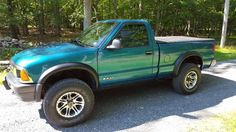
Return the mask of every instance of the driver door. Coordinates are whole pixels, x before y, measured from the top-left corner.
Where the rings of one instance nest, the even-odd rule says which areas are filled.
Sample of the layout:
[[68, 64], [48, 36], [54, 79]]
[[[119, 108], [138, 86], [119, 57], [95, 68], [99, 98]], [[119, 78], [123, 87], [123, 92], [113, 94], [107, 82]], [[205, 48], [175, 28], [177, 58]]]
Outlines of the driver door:
[[[145, 25], [140, 23], [128, 23], [124, 25], [121, 29], [116, 35], [113, 40], [120, 41], [120, 48], [109, 48], [101, 49], [98, 54], [98, 70], [100, 82], [101, 85], [105, 85], [113, 83], [118, 83], [124, 81], [133, 81], [133, 80], [149, 78], [153, 75], [152, 72], [153, 57], [151, 44], [149, 43], [148, 38], [148, 33]], [[112, 41], [107, 45], [107, 47], [112, 47], [112, 42], [114, 43], [114, 41]]]

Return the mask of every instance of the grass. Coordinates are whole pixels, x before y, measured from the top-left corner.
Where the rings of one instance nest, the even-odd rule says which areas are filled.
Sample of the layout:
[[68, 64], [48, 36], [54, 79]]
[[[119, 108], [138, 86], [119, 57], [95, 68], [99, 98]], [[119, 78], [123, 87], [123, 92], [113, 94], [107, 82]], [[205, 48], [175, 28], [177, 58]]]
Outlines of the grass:
[[236, 130], [236, 112], [228, 114], [224, 115], [221, 115], [216, 118], [221, 121], [225, 129], [229, 132], [235, 132]]
[[223, 48], [223, 49], [218, 46], [217, 45], [216, 50], [215, 57], [217, 61], [223, 61], [232, 59], [236, 59], [236, 46], [227, 46]]
[[23, 49], [17, 48], [0, 48], [0, 60], [7, 60], [15, 54], [21, 51]]
[[2, 70], [4, 71], [0, 71], [0, 87], [2, 84], [2, 82], [7, 73], [6, 70]]
[[195, 125], [191, 127], [190, 127], [188, 131], [191, 132], [200, 132], [208, 131], [215, 132], [235, 132], [236, 130], [236, 112], [232, 112], [234, 113], [226, 113], [218, 115], [216, 115], [216, 116], [201, 120], [199, 124], [198, 122], [196, 126]]

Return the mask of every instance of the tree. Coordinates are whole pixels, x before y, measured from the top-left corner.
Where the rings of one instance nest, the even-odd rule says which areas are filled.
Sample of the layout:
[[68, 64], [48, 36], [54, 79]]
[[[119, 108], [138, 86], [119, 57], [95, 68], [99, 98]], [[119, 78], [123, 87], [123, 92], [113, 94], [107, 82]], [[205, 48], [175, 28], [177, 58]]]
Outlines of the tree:
[[15, 21], [14, 18], [15, 18], [14, 16], [14, 12], [13, 8], [14, 10], [13, 4], [13, 0], [7, 0], [8, 15], [9, 29], [11, 33], [11, 37], [17, 39], [18, 39], [18, 33], [17, 29], [18, 31], [16, 23], [13, 21]]
[[60, 26], [61, 24], [60, 9], [60, 5], [59, 0], [53, 0], [51, 4], [54, 6], [52, 6], [53, 10], [52, 13], [53, 11], [53, 19], [52, 17], [53, 21], [52, 22], [54, 30], [54, 34], [57, 36], [61, 35], [60, 34], [60, 30], [61, 30]]
[[[61, 28], [68, 28], [71, 32], [78, 31], [75, 29], [81, 29], [86, 28], [93, 22], [106, 19], [145, 19], [149, 21], [155, 30], [155, 32], [158, 36], [171, 35], [179, 35], [202, 36], [218, 38], [221, 34], [223, 13], [222, 9], [225, 1], [220, 0], [0, 0], [0, 33], [6, 31], [5, 28], [9, 28], [10, 34], [13, 37], [21, 37], [20, 32], [24, 36], [36, 32], [32, 32], [35, 27], [37, 27], [38, 31], [37, 33], [42, 37], [46, 32], [49, 34], [60, 35], [61, 31]], [[228, 22], [228, 35], [235, 35], [236, 31], [236, 0], [231, 0]]]
[[38, 0], [39, 4], [38, 7], [37, 11], [38, 9], [38, 25], [39, 33], [41, 37], [45, 34], [45, 30], [44, 15], [44, 0]]
[[222, 30], [221, 42], [220, 47], [223, 48], [224, 48], [226, 40], [227, 32], [227, 28], [228, 20], [229, 10], [230, 0], [225, 0], [224, 15], [223, 23]]
[[27, 36], [28, 34], [29, 36], [29, 30], [28, 26], [29, 22], [30, 12], [32, 11], [31, 9], [31, 5], [30, 0], [14, 0], [17, 2], [17, 6], [18, 8], [16, 10], [17, 13], [19, 18], [19, 25], [21, 26], [23, 35]]
[[92, 13], [91, 8], [92, 4], [92, 0], [84, 0], [84, 20], [83, 24], [84, 22], [83, 26], [84, 24], [84, 29], [85, 29], [91, 25], [91, 11]]
[[118, 0], [114, 0], [112, 1], [113, 5], [112, 4], [114, 12], [113, 15], [114, 13], [114, 19], [117, 19], [118, 17]]

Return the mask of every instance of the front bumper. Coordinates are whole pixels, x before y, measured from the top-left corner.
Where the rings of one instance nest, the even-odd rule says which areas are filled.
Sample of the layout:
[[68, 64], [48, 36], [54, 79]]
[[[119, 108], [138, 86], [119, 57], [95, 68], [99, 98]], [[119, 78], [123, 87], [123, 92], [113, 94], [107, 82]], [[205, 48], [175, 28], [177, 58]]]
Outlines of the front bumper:
[[3, 82], [4, 87], [8, 90], [11, 89], [13, 90], [13, 94], [14, 93], [21, 99], [19, 100], [26, 101], [34, 101], [35, 99], [35, 94], [36, 84], [24, 84], [19, 81], [19, 79], [14, 76], [12, 72], [9, 72], [5, 78], [5, 80]]

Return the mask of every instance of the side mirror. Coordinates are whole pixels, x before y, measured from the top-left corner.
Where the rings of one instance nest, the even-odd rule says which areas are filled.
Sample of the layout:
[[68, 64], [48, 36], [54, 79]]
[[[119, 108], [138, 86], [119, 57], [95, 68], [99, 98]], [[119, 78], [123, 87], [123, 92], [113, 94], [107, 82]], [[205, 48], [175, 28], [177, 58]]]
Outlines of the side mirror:
[[121, 46], [121, 41], [119, 39], [115, 39], [113, 40], [111, 45], [107, 46], [107, 49], [119, 49]]

